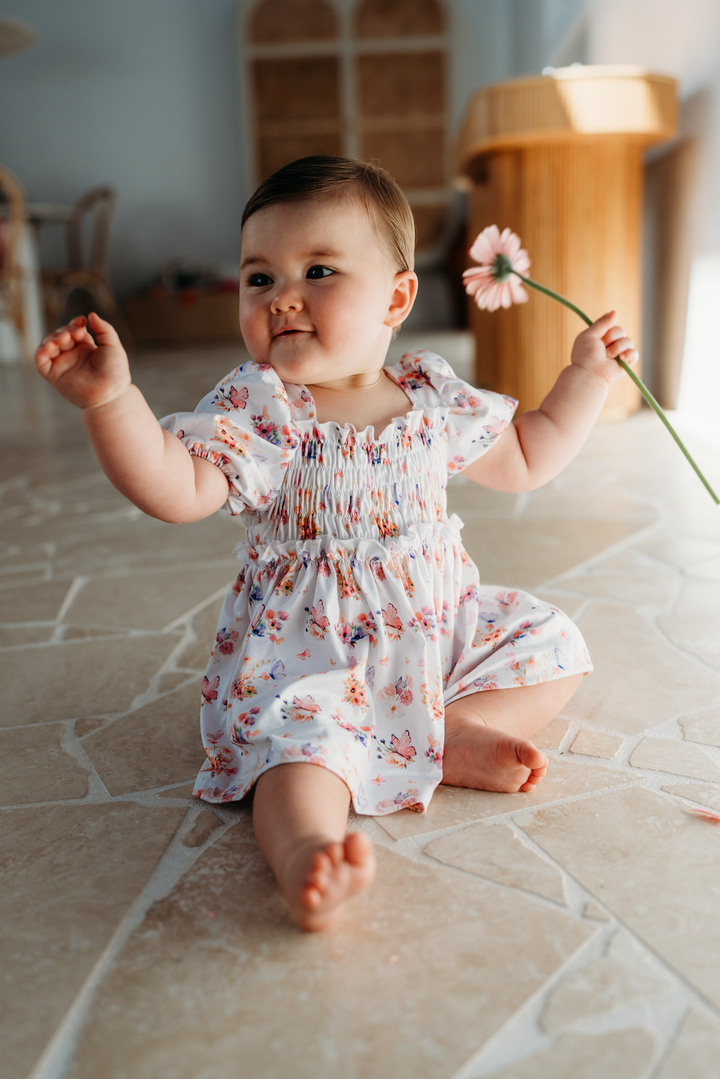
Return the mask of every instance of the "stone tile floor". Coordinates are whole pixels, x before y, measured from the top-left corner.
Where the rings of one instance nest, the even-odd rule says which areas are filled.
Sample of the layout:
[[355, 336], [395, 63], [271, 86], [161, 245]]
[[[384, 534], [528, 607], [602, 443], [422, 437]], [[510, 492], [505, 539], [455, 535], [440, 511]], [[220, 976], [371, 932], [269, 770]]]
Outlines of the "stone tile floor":
[[[351, 820], [377, 843], [381, 870], [376, 887], [350, 905], [343, 923], [329, 935], [305, 935], [292, 926], [254, 839], [247, 805], [207, 807], [188, 797], [202, 757], [197, 720], [198, 689], [222, 594], [233, 573], [237, 526], [225, 516], [175, 527], [145, 518], [109, 486], [88, 449], [79, 415], [28, 371], [0, 371], [4, 444], [0, 470], [0, 639], [3, 679], [0, 755], [3, 886], [0, 904], [3, 1079], [256, 1079], [523, 1079], [698, 1079], [720, 1074], [720, 829], [695, 811], [720, 809], [720, 516], [652, 414], [597, 428], [577, 461], [555, 483], [526, 497], [493, 493], [457, 479], [451, 488], [451, 508], [466, 520], [465, 540], [485, 579], [529, 588], [559, 604], [578, 620], [591, 648], [597, 671], [538, 740], [552, 760], [548, 776], [536, 794], [508, 796], [441, 787], [428, 813]], [[158, 353], [135, 358], [135, 376], [158, 415], [191, 405], [242, 355], [221, 348], [206, 354]], [[720, 487], [720, 457], [698, 446], [696, 454]]]

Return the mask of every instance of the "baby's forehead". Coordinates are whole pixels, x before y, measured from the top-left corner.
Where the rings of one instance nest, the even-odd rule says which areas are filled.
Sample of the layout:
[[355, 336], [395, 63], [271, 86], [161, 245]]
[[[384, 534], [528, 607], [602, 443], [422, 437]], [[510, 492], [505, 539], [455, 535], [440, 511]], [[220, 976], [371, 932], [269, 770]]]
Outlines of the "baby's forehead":
[[310, 227], [312, 237], [330, 249], [346, 247], [361, 234], [365, 243], [387, 258], [390, 254], [387, 239], [378, 220], [378, 213], [361, 194], [347, 186], [318, 195], [274, 200], [255, 212], [246, 222], [241, 237], [247, 241], [251, 235], [253, 243], [260, 242], [272, 232], [286, 230], [289, 224], [301, 228], [306, 225]]

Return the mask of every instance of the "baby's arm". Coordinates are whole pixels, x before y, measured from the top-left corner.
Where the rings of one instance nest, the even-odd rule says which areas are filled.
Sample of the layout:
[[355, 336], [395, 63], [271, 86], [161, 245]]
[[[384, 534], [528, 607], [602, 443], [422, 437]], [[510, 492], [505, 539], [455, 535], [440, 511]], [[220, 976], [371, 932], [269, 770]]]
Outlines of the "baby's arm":
[[[179, 439], [162, 429], [138, 388], [132, 384], [128, 359], [112, 326], [93, 313], [88, 318], [78, 318], [46, 337], [36, 352], [36, 365], [40, 374], [66, 398], [83, 410], [83, 419], [95, 452], [104, 471], [114, 486], [145, 513], [168, 522], [192, 521], [209, 516], [223, 505], [228, 495], [228, 481], [219, 468], [205, 460], [191, 456]], [[86, 321], [97, 343], [88, 331]]]
[[573, 345], [571, 364], [562, 370], [555, 384], [537, 410], [525, 413], [512, 423], [492, 449], [463, 471], [463, 475], [487, 487], [508, 491], [532, 490], [543, 485], [560, 472], [579, 452], [603, 407], [610, 384], [625, 375], [615, 358], [621, 356], [630, 366], [637, 362], [638, 354], [622, 327], [614, 324], [617, 312], [611, 311], [579, 335]]

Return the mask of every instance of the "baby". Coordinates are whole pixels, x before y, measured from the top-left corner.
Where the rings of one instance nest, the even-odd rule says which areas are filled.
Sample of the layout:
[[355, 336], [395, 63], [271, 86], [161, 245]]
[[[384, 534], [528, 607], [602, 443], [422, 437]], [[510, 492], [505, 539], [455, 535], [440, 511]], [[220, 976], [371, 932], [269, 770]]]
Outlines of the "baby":
[[415, 233], [411, 208], [390, 175], [374, 166], [343, 158], [311, 157], [289, 164], [261, 184], [243, 212], [239, 323], [251, 360], [232, 372], [191, 411], [157, 420], [132, 380], [128, 360], [112, 327], [95, 314], [75, 320], [45, 338], [35, 355], [38, 371], [80, 409], [96, 454], [110, 481], [143, 512], [170, 523], [198, 520], [225, 506], [245, 524], [246, 538], [236, 551], [242, 567], [226, 598], [203, 687], [201, 723], [207, 758], [194, 792], [208, 802], [236, 801], [255, 786], [253, 813], [257, 839], [299, 926], [316, 931], [332, 924], [348, 898], [368, 886], [376, 872], [372, 844], [363, 831], [346, 832], [350, 801], [359, 814], [383, 815], [404, 808], [424, 811], [438, 783], [502, 792], [528, 791], [543, 779], [548, 760], [530, 739], [562, 709], [592, 666], [580, 633], [563, 612], [519, 590], [480, 585], [477, 569], [461, 546], [459, 518], [446, 516], [446, 479], [457, 471], [486, 487], [513, 492], [535, 489], [552, 479], [579, 452], [604, 403], [610, 383], [623, 376], [615, 356], [636, 363], [635, 349], [611, 311], [577, 337], [571, 360], [539, 408], [510, 423], [516, 401], [463, 383], [439, 356], [411, 351], [394, 367], [383, 367], [390, 340], [412, 309], [418, 284], [413, 268]]

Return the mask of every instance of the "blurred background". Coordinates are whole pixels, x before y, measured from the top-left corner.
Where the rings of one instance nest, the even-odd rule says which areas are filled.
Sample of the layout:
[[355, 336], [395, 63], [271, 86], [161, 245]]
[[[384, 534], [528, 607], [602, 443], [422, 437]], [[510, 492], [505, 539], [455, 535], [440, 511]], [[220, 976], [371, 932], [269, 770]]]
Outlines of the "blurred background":
[[467, 249], [468, 181], [459, 182], [456, 151], [461, 125], [475, 94], [490, 84], [574, 65], [630, 65], [676, 78], [680, 105], [677, 134], [645, 150], [642, 247], [643, 376], [685, 427], [720, 446], [716, 402], [720, 397], [720, 87], [720, 4], [711, 0], [443, 0], [214, 0], [63, 0], [7, 0], [0, 24], [0, 179], [6, 205], [2, 221], [3, 295], [0, 360], [18, 363], [34, 346], [45, 325], [96, 306], [114, 320], [131, 348], [224, 342], [238, 337], [235, 312], [241, 212], [257, 182], [284, 162], [309, 153], [336, 153], [376, 160], [391, 171], [408, 195], [417, 220], [420, 299], [403, 334], [467, 334], [468, 310], [458, 284]]

